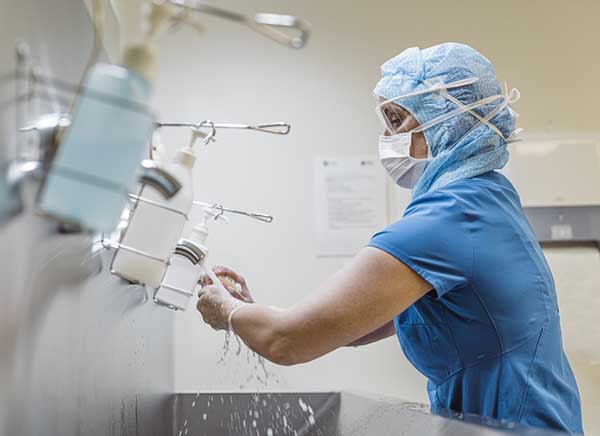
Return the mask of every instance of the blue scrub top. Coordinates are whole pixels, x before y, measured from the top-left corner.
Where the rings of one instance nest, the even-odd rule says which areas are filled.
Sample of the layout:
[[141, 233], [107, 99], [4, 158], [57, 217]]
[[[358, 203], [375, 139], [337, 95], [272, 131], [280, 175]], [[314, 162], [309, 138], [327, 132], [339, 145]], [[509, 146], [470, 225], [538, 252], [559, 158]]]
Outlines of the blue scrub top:
[[477, 177], [456, 182], [418, 197], [409, 204], [402, 219], [374, 236], [369, 245], [385, 251], [400, 260], [433, 286], [434, 290], [395, 318], [396, 332], [405, 355], [416, 368], [428, 378], [428, 390], [433, 412], [443, 409], [480, 415], [527, 425], [583, 433], [580, 400], [577, 385], [563, 348], [558, 307], [553, 277], [540, 247], [523, 213], [518, 194], [510, 182], [498, 172], [490, 172]]

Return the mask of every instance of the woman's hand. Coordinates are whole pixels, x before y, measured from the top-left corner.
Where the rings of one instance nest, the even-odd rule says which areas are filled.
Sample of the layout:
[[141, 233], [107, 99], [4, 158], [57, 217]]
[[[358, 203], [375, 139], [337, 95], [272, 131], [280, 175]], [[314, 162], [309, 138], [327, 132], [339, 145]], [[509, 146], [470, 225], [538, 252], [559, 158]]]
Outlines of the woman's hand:
[[[244, 278], [244, 277], [229, 268], [222, 266], [217, 266], [213, 268], [213, 272], [219, 277], [226, 288], [231, 294], [234, 297], [239, 300], [249, 303], [253, 303], [255, 302], [251, 294]], [[211, 279], [206, 275], [201, 278], [200, 283], [202, 287], [204, 287], [213, 284]]]
[[197, 304], [197, 309], [201, 314], [205, 322], [210, 325], [214, 330], [225, 330], [229, 329], [228, 320], [230, 312], [240, 305], [240, 301], [246, 303], [253, 303], [254, 301], [247, 286], [244, 278], [232, 270], [226, 267], [219, 266], [212, 269], [224, 286], [216, 286], [208, 276], [202, 277], [200, 281], [202, 289], [199, 294], [200, 298]]
[[199, 299], [197, 305], [197, 309], [201, 314], [204, 321], [216, 330], [229, 330], [228, 318], [232, 310], [243, 304], [232, 296], [223, 286], [213, 285], [209, 285], [201, 289], [199, 295]]

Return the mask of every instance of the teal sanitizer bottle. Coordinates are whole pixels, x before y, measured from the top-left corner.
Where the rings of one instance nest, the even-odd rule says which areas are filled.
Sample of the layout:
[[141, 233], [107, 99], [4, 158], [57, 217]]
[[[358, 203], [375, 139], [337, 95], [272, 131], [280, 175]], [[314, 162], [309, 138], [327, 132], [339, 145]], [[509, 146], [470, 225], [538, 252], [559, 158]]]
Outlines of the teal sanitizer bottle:
[[84, 81], [84, 88], [75, 106], [71, 125], [65, 133], [40, 195], [40, 206], [43, 212], [62, 221], [80, 224], [83, 228], [97, 231], [108, 232], [114, 229], [128, 200], [128, 194], [135, 183], [140, 161], [148, 156], [149, 144], [153, 129], [153, 117], [149, 109], [149, 101], [151, 94], [151, 79], [155, 56], [149, 45], [135, 45], [126, 50], [123, 65], [98, 64], [91, 68]]

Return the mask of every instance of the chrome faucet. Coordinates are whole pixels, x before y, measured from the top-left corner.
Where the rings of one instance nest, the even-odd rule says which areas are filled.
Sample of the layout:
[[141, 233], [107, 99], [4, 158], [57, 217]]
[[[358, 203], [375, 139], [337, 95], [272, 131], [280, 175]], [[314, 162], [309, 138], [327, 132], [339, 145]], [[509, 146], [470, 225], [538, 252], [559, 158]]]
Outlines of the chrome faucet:
[[139, 181], [153, 187], [167, 199], [173, 197], [178, 192], [181, 187], [181, 183], [171, 174], [165, 170], [155, 161], [148, 159], [144, 159], [140, 165], [140, 172]]
[[14, 162], [5, 163], [0, 170], [0, 223], [2, 224], [6, 223], [21, 213], [23, 209], [23, 204], [19, 187], [20, 181], [19, 174], [25, 174], [24, 170], [22, 173], [14, 169]]
[[[66, 128], [71, 124], [68, 116], [64, 114], [49, 114], [42, 117], [32, 124], [18, 130], [22, 132], [37, 131], [39, 140], [38, 147], [39, 159], [17, 159], [7, 164], [0, 182], [1, 192], [0, 197], [0, 223], [6, 222], [21, 213], [24, 207], [22, 198], [21, 187], [25, 181], [31, 179], [42, 182], [50, 167], [59, 146], [61, 136]], [[156, 161], [145, 159], [140, 164], [138, 182], [147, 184], [154, 188], [166, 199], [173, 197], [181, 189], [181, 184], [175, 177], [160, 166]]]
[[28, 179], [35, 179], [39, 181], [43, 178], [43, 162], [48, 161], [47, 157], [55, 152], [59, 135], [63, 128], [69, 125], [69, 118], [63, 114], [49, 114], [39, 119], [32, 125], [19, 129], [19, 132], [37, 131], [39, 139], [38, 151], [40, 159], [25, 158], [21, 156], [14, 160], [6, 162], [2, 169], [0, 177], [0, 223], [5, 223], [23, 212], [24, 206], [21, 189], [24, 181]]

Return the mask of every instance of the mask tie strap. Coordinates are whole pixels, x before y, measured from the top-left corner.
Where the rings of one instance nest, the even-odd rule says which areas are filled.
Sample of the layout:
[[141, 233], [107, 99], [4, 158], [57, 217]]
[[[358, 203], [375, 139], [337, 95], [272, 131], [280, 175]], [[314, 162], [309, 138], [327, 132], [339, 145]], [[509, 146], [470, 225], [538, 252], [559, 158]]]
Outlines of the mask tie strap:
[[[504, 100], [503, 102], [491, 111], [484, 117], [471, 110], [465, 110], [470, 114], [489, 127], [503, 139], [508, 142], [510, 141], [514, 142], [514, 136], [518, 135], [523, 129], [519, 129], [514, 131], [507, 137], [492, 123], [490, 121], [494, 116], [520, 99], [520, 92], [514, 87], [509, 93], [507, 83], [505, 83], [505, 94], [502, 96]], [[445, 96], [451, 101], [460, 107], [467, 108], [464, 104], [457, 99], [449, 95]], [[475, 129], [479, 125], [475, 125], [469, 132]]]
[[430, 83], [424, 82], [429, 87], [426, 89], [416, 91], [386, 100], [379, 105], [380, 107], [387, 104], [392, 103], [399, 99], [411, 97], [429, 93], [437, 92], [464, 86], [477, 82], [480, 78], [475, 77], [471, 78], [463, 79], [457, 81], [446, 84], [442, 82], [434, 82], [430, 87]]
[[511, 142], [515, 142], [515, 137], [519, 134], [522, 129], [518, 129], [514, 131], [506, 138], [499, 129], [492, 123], [490, 121], [493, 117], [504, 109], [509, 107], [520, 99], [520, 93], [517, 88], [513, 88], [509, 93], [507, 84], [505, 81], [505, 89], [504, 102], [485, 116], [481, 121], [493, 129], [502, 139], [508, 143]]
[[[476, 112], [472, 110], [465, 109], [465, 113], [468, 113], [477, 119], [480, 123], [484, 123], [498, 134], [499, 136], [504, 137], [501, 131], [492, 123], [487, 120], [491, 119], [498, 111], [495, 110], [499, 107], [503, 108], [503, 105], [499, 105], [498, 107], [494, 109], [492, 116], [488, 119], [485, 117], [483, 117]], [[456, 105], [460, 107], [465, 108], [465, 105], [457, 99], [447, 94], [446, 98]]]
[[[519, 90], [514, 88], [508, 93], [508, 84], [509, 83], [505, 82], [505, 91], [509, 99], [509, 104], [508, 106], [509, 110], [513, 112], [515, 119], [520, 115], [512, 109], [511, 105], [516, 102], [520, 99], [521, 95]], [[507, 139], [507, 144], [518, 142], [523, 140], [518, 136], [525, 130], [522, 128], [516, 128], [509, 136]]]
[[413, 130], [413, 132], [420, 132], [434, 126], [462, 113], [469, 112], [473, 109], [490, 103], [497, 100], [504, 99], [502, 94], [490, 96], [476, 102], [465, 105], [459, 102], [460, 103], [460, 107], [449, 112], [445, 114], [439, 116], [425, 123]]
[[509, 92], [506, 83], [505, 86], [505, 93], [503, 96], [504, 101], [497, 107], [482, 118], [478, 114], [474, 115], [481, 121], [471, 128], [463, 137], [466, 136], [476, 129], [482, 122], [494, 130], [507, 144], [510, 143], [521, 140], [516, 137], [523, 129], [517, 129], [511, 133], [508, 137], [505, 137], [499, 129], [492, 123], [490, 121], [493, 117], [505, 108], [508, 107], [520, 99], [520, 92], [514, 88]]

